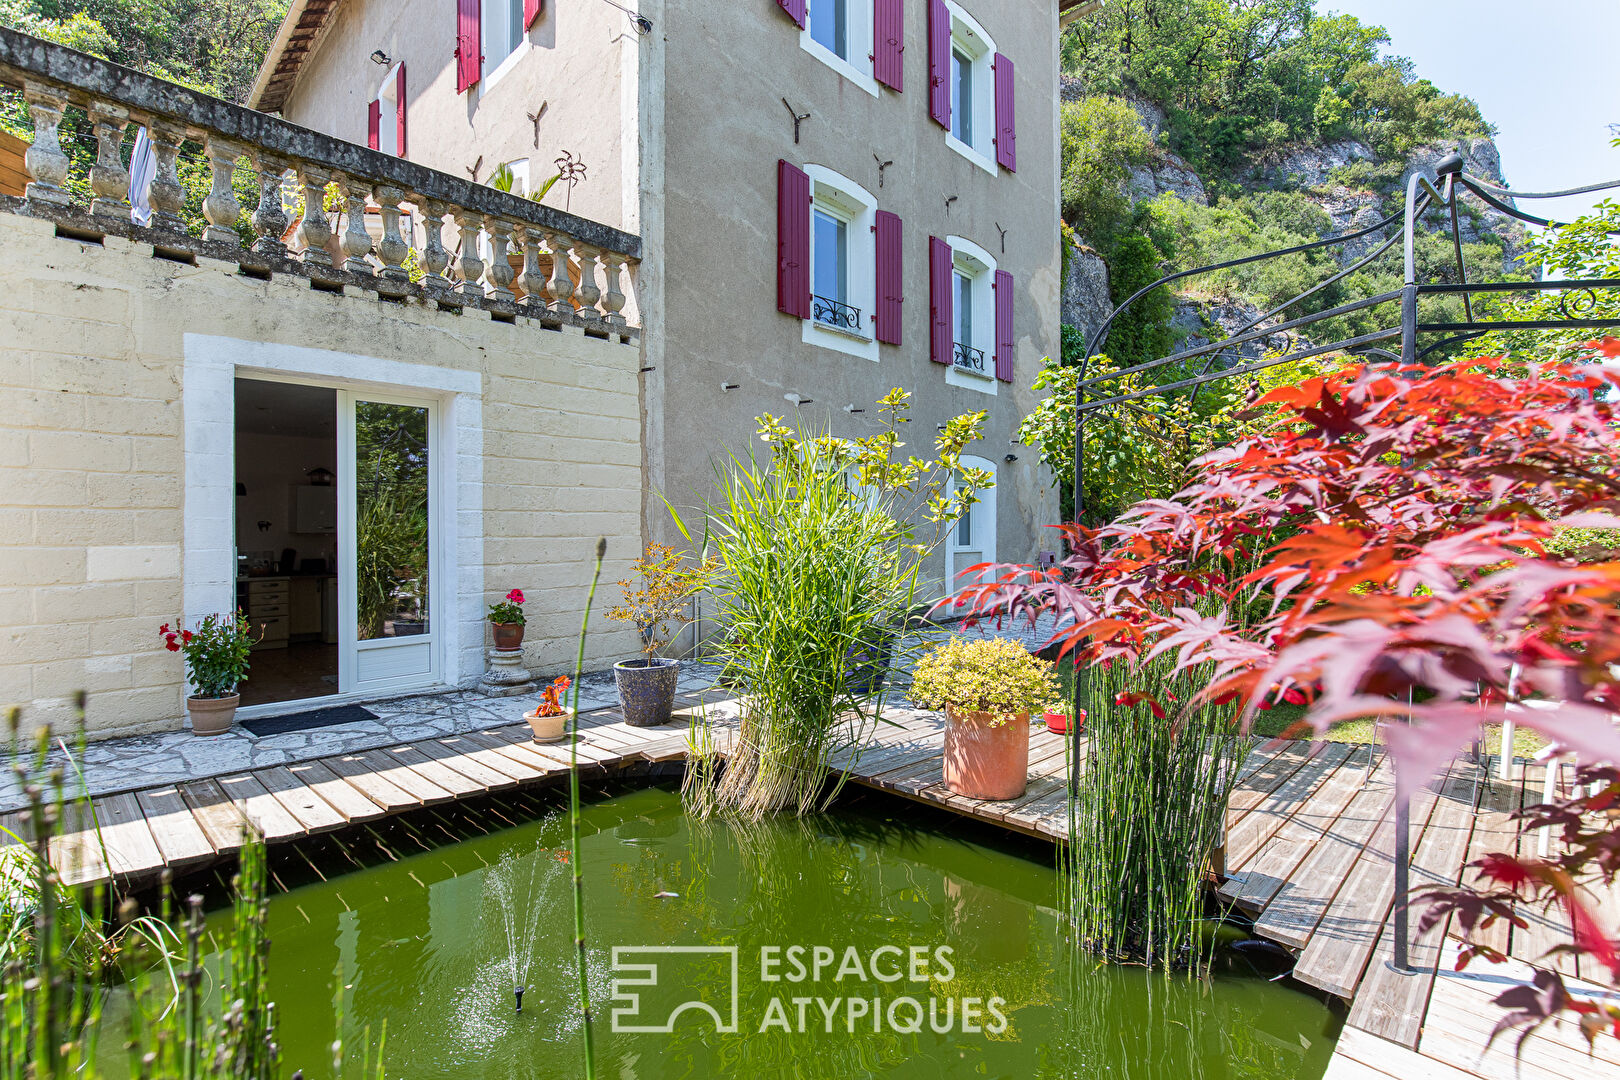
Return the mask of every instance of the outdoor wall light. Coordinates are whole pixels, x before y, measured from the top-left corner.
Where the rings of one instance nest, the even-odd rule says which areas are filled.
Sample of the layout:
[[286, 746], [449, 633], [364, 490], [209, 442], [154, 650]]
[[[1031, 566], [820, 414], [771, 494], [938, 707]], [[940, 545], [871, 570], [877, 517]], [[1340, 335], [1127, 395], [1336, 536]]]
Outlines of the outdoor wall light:
[[1007, 463], [1015, 463], [1019, 458], [1014, 454], [1008, 453], [1003, 460]]
[[377, 49], [370, 54], [370, 58], [373, 62], [386, 67], [392, 63], [392, 59], [381, 49]]

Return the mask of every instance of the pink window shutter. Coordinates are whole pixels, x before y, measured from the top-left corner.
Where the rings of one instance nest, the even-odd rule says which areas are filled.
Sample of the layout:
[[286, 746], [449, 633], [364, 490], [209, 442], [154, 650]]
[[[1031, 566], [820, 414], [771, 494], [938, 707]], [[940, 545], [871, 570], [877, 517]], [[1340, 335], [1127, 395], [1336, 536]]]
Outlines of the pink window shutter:
[[934, 363], [951, 364], [954, 352], [954, 303], [953, 256], [951, 248], [947, 242], [937, 237], [930, 237], [930, 310], [931, 314], [930, 357]]
[[457, 69], [457, 93], [464, 92], [481, 80], [482, 57], [481, 48], [481, 15], [480, 0], [457, 0], [457, 43], [456, 47]]
[[380, 148], [380, 137], [381, 103], [380, 99], [372, 99], [368, 106], [368, 146], [374, 150]]
[[1013, 62], [998, 52], [994, 57], [996, 134], [995, 139], [997, 163], [1009, 171], [1016, 172], [1016, 139], [1014, 78], [1015, 70]]
[[928, 14], [929, 98], [930, 117], [948, 130], [951, 123], [951, 95], [950, 76], [951, 54], [951, 16], [943, 0], [929, 0]]
[[542, 0], [524, 0], [523, 23], [525, 30], [532, 28], [543, 12], [544, 5]]
[[905, 0], [874, 0], [874, 50], [872, 56], [874, 78], [878, 82], [897, 91], [904, 91], [904, 75], [903, 53], [905, 41], [904, 20]]
[[397, 70], [396, 81], [396, 115], [397, 155], [402, 158], [407, 157], [407, 113], [406, 68], [402, 62]]
[[996, 270], [994, 277], [995, 324], [995, 375], [998, 380], [1009, 383], [1013, 381], [1014, 335], [1013, 316], [1014, 278], [1008, 271]]
[[903, 292], [904, 288], [902, 235], [902, 222], [897, 214], [881, 210], [876, 213], [874, 229], [875, 238], [876, 287], [875, 333], [879, 342], [897, 345], [902, 343]]
[[804, 320], [811, 316], [810, 271], [810, 182], [807, 173], [785, 160], [779, 160], [778, 175], [778, 310]]
[[778, 0], [779, 6], [801, 29], [805, 27], [807, 14], [807, 0]]

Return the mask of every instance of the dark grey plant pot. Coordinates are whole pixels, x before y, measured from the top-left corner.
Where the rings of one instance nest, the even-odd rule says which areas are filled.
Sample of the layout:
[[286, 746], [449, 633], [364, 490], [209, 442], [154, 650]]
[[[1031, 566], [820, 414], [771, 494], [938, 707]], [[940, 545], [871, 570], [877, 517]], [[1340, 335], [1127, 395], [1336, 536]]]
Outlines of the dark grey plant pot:
[[853, 647], [846, 652], [844, 677], [846, 691], [854, 696], [868, 697], [875, 696], [883, 690], [888, 678], [892, 653], [896, 635], [892, 630], [883, 629], [874, 634], [874, 639]]
[[671, 720], [679, 668], [677, 660], [654, 658], [615, 663], [614, 674], [626, 722], [632, 727], [650, 727], [668, 724]]

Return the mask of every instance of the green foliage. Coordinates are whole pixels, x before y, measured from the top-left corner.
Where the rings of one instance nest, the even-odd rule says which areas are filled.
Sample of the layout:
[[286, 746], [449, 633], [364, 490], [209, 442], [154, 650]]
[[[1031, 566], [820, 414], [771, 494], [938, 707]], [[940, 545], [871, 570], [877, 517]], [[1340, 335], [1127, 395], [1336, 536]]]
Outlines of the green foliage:
[[[1110, 354], [1128, 366], [1156, 359], [1168, 353], [1173, 341], [1170, 320], [1174, 312], [1175, 295], [1169, 288], [1159, 288], [1145, 295], [1115, 318], [1105, 343]], [[1116, 306], [1164, 275], [1161, 249], [1148, 234], [1139, 232], [1122, 237], [1113, 247], [1107, 257], [1110, 273], [1110, 298]]]
[[1063, 71], [1080, 77], [1094, 93], [1139, 94], [1166, 108], [1169, 146], [1200, 169], [1232, 170], [1265, 149], [1311, 139], [1359, 136], [1384, 154], [1399, 154], [1435, 138], [1491, 134], [1475, 103], [1415, 78], [1409, 60], [1378, 55], [1389, 36], [1349, 15], [1319, 15], [1312, 0], [1116, 0], [1073, 25], [1061, 43]]
[[1038, 712], [1053, 700], [1058, 687], [1051, 662], [1037, 658], [1018, 640], [1003, 638], [972, 639], [955, 634], [922, 656], [915, 665], [908, 698], [922, 708], [986, 712], [993, 714], [990, 726], [999, 726], [1017, 715]]
[[1145, 164], [1155, 150], [1150, 134], [1143, 128], [1133, 107], [1121, 97], [1094, 96], [1062, 104], [1060, 112], [1060, 137], [1062, 168], [1061, 201], [1062, 217], [1098, 248], [1107, 248], [1130, 223], [1132, 207], [1123, 189], [1131, 167]]
[[[1531, 235], [1528, 249], [1519, 259], [1526, 268], [1545, 266], [1548, 280], [1620, 278], [1620, 248], [1613, 242], [1613, 234], [1620, 233], [1620, 202], [1605, 199], [1592, 212], [1560, 227]], [[1596, 289], [1591, 292], [1546, 292], [1509, 298], [1503, 306], [1503, 317], [1520, 320], [1577, 318], [1590, 319], [1612, 319], [1620, 324], [1620, 298], [1613, 289]], [[1550, 353], [1560, 359], [1576, 360], [1583, 351], [1580, 346], [1602, 331], [1577, 329], [1549, 331], [1528, 330], [1498, 331], [1486, 336], [1471, 347], [1481, 355], [1507, 354], [1524, 359], [1544, 357]]]
[[223, 698], [236, 694], [240, 683], [246, 680], [254, 638], [249, 622], [238, 611], [230, 615], [210, 614], [204, 617], [193, 630], [171, 628], [165, 623], [159, 631], [169, 651], [184, 653], [188, 681], [200, 698]]

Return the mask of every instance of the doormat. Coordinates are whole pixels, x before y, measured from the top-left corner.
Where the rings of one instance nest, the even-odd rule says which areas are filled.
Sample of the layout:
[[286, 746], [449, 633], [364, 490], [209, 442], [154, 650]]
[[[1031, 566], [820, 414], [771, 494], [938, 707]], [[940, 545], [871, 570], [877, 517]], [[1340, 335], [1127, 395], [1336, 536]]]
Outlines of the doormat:
[[369, 720], [378, 720], [378, 715], [359, 705], [340, 706], [310, 710], [273, 717], [242, 721], [240, 726], [260, 738], [276, 735]]

